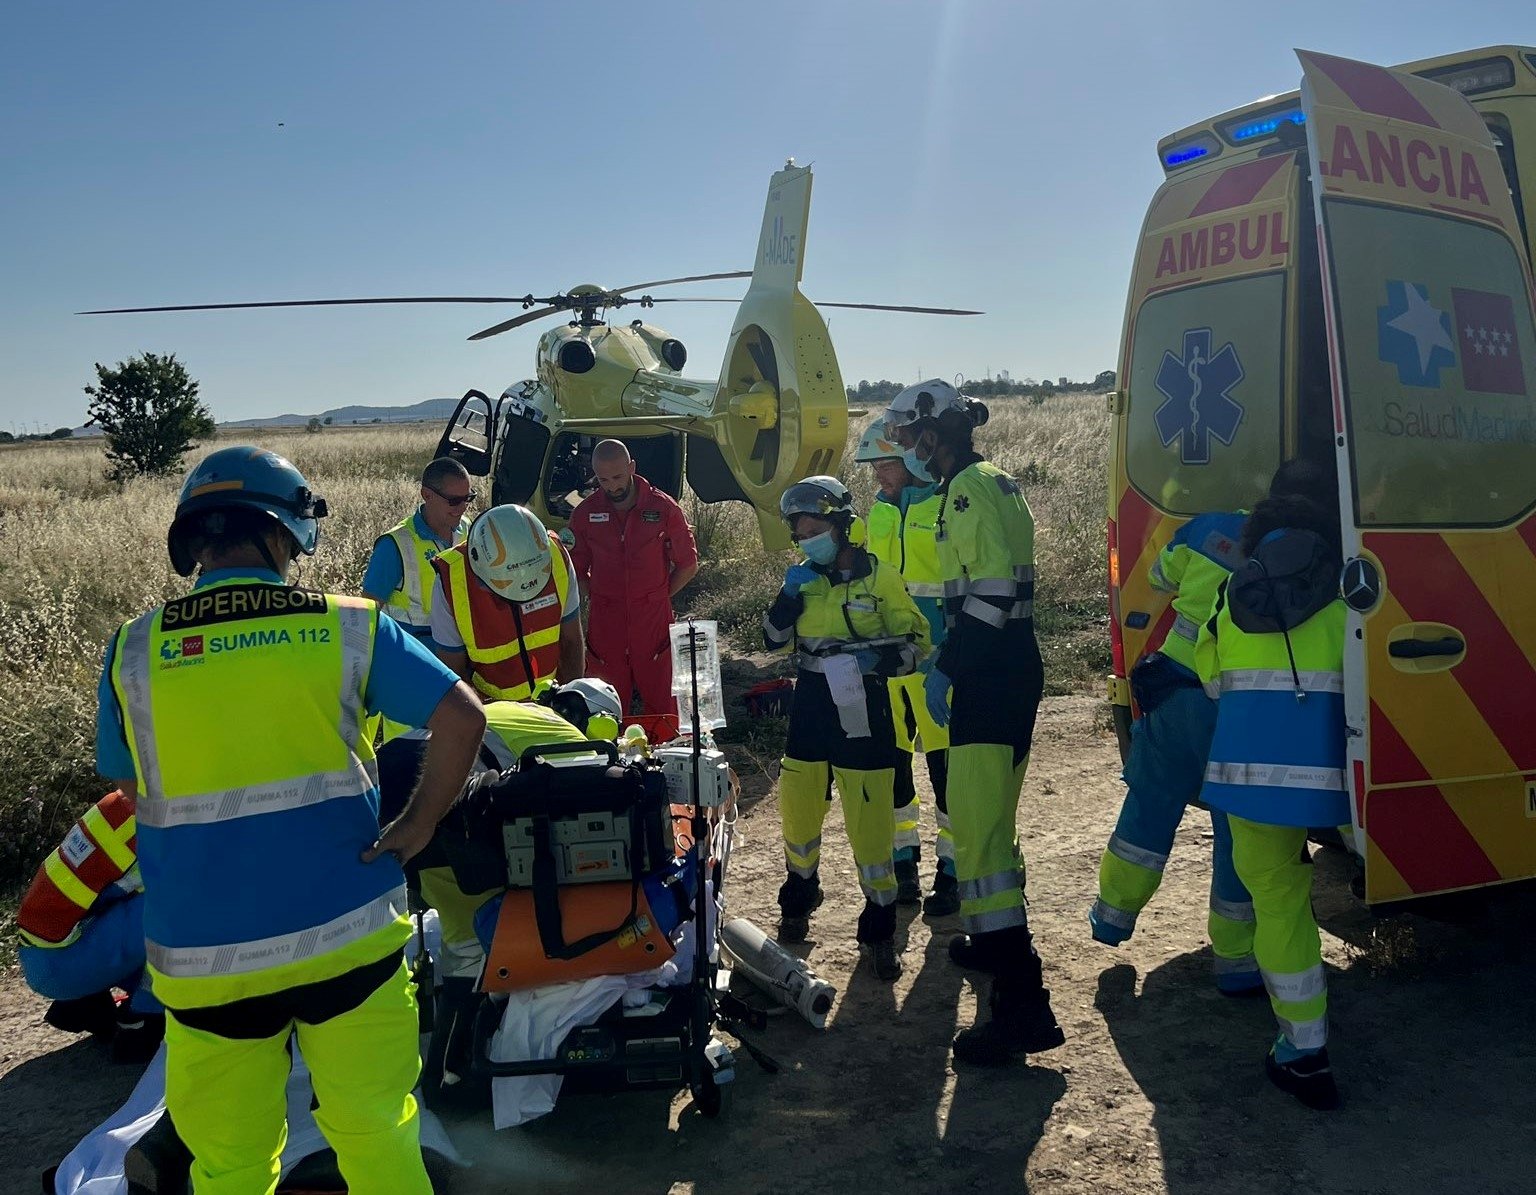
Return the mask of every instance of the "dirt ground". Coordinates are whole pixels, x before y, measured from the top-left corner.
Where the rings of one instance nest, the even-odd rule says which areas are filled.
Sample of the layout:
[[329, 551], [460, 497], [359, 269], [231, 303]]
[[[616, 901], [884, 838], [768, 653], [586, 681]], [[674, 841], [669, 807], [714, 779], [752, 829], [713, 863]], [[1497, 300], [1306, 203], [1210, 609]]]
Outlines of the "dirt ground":
[[[821, 1034], [788, 1013], [755, 1037], [786, 1069], [767, 1075], [743, 1053], [720, 1120], [702, 1119], [684, 1095], [568, 1096], [551, 1116], [519, 1130], [492, 1134], [488, 1118], [454, 1125], [454, 1138], [476, 1163], [454, 1187], [468, 1195], [504, 1191], [725, 1192], [858, 1190], [1197, 1193], [1235, 1192], [1528, 1192], [1536, 1109], [1531, 1097], [1536, 946], [1528, 929], [1536, 897], [1503, 893], [1455, 923], [1412, 916], [1376, 920], [1349, 897], [1350, 860], [1332, 850], [1318, 854], [1317, 901], [1333, 1003], [1334, 1061], [1348, 1105], [1335, 1115], [1309, 1113], [1268, 1086], [1260, 1062], [1274, 1028], [1264, 1001], [1226, 1001], [1212, 989], [1204, 927], [1210, 832], [1194, 814], [1185, 820], [1165, 884], [1131, 943], [1112, 951], [1090, 941], [1085, 918], [1100, 856], [1121, 796], [1114, 742], [1098, 725], [1092, 698], [1047, 699], [1020, 813], [1034, 928], [1067, 1045], [1004, 1071], [955, 1070], [947, 1052], [951, 1034], [976, 1016], [976, 987], [946, 959], [944, 944], [958, 926], [903, 909], [900, 932], [907, 972], [894, 987], [877, 981], [852, 944], [858, 889], [836, 810], [829, 819], [822, 872], [829, 899], [813, 923], [808, 958], [841, 992], [830, 1028]], [[135, 1076], [108, 1065], [100, 1047], [57, 1034], [40, 1022], [42, 1007], [12, 973], [0, 994], [0, 1191], [36, 1191], [39, 1174], [126, 1096]], [[744, 814], [728, 892], [732, 912], [772, 929], [781, 868], [776, 802], [771, 796]]]

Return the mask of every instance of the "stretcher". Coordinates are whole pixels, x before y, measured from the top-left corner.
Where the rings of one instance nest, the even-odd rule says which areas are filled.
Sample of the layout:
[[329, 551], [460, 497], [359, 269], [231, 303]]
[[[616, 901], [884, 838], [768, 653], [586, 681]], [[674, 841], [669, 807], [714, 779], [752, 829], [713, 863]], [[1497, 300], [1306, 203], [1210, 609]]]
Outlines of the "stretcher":
[[[734, 1076], [733, 1052], [714, 1035], [718, 1027], [735, 1033], [742, 1010], [719, 992], [720, 960], [716, 935], [734, 812], [708, 785], [699, 804], [681, 805], [659, 760], [623, 760], [612, 742], [529, 747], [515, 768], [463, 798], [439, 833], [457, 884], [466, 892], [501, 888], [477, 913], [476, 930], [487, 956], [477, 978], [443, 977], [437, 986], [430, 1044], [424, 1060], [423, 1089], [428, 1107], [482, 1106], [495, 1079], [559, 1075], [567, 1090], [612, 1091], [686, 1086], [702, 1114], [716, 1117], [723, 1107], [722, 1089]], [[493, 1044], [510, 1006], [525, 1007], [529, 996], [585, 994], [604, 976], [617, 980], [601, 992], [613, 1001], [600, 1015], [571, 1026], [545, 1056], [496, 1061]]]

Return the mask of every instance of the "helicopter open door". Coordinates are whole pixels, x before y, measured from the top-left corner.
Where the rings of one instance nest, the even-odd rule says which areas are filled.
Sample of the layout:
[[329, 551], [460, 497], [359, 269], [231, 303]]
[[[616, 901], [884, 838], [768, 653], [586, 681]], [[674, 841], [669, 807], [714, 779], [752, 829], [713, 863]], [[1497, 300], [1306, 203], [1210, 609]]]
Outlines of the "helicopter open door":
[[489, 476], [492, 468], [492, 452], [495, 439], [497, 407], [487, 395], [477, 389], [470, 389], [460, 400], [440, 439], [435, 453], [435, 457], [448, 457], [460, 462], [471, 476]]
[[1344, 597], [1352, 609], [1344, 654], [1351, 792], [1364, 841], [1366, 899], [1374, 903], [1536, 877], [1536, 606], [1536, 396], [1536, 318], [1516, 210], [1486, 123], [1461, 95], [1440, 83], [1366, 64], [1303, 51], [1302, 109], [1315, 172], [1345, 543]]

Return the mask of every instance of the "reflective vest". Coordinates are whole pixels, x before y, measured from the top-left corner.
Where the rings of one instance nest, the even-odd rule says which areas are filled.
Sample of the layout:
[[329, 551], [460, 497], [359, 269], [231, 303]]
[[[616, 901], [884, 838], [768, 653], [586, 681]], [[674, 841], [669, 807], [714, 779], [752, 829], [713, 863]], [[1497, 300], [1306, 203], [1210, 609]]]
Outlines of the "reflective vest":
[[572, 724], [548, 707], [537, 703], [496, 700], [484, 704], [487, 727], [484, 737], [482, 756], [489, 755], [495, 760], [495, 766], [503, 770], [513, 766], [529, 747], [560, 743], [583, 742], [587, 737]]
[[1243, 560], [1240, 544], [1246, 513], [1203, 513], [1181, 526], [1148, 570], [1152, 587], [1175, 594], [1172, 604], [1176, 617], [1158, 651], [1195, 674], [1195, 647], [1200, 628], [1209, 619], [1219, 586]]
[[439, 554], [432, 563], [443, 582], [443, 588], [472, 669], [472, 685], [486, 698], [515, 701], [528, 699], [552, 679], [558, 666], [560, 631], [571, 582], [565, 562], [565, 554], [555, 533], [549, 533], [552, 562], [551, 577], [539, 594], [527, 602], [515, 603], [503, 598], [472, 573], [463, 544]]
[[39, 867], [17, 911], [17, 925], [22, 938], [27, 944], [48, 948], [68, 946], [78, 938], [85, 921], [98, 904], [107, 904], [142, 890], [136, 851], [136, 822], [133, 803], [120, 792], [113, 791], [87, 810]]
[[1337, 826], [1350, 820], [1345, 767], [1346, 730], [1342, 667], [1347, 607], [1338, 599], [1289, 633], [1290, 654], [1282, 633], [1243, 633], [1232, 620], [1222, 589], [1215, 612], [1201, 631], [1195, 654], [1200, 677], [1210, 695], [1218, 698], [1216, 725], [1200, 799], [1212, 807], [1260, 823], [1291, 826]]
[[793, 640], [798, 644], [801, 670], [823, 672], [822, 659], [844, 645], [872, 640], [905, 639], [909, 642], [901, 650], [908, 673], [930, 649], [929, 624], [914, 603], [898, 570], [862, 550], [858, 555], [852, 577], [835, 581], [823, 572], [799, 590], [801, 609], [791, 626], [776, 626], [769, 614], [764, 621], [765, 639], [772, 650], [787, 648]]
[[935, 534], [944, 587], [946, 642], [939, 668], [953, 678], [957, 669], [1009, 670], [1017, 665], [1017, 650], [1033, 638], [1034, 563], [1032, 514], [1017, 482], [994, 464], [976, 457], [940, 488], [941, 503]]
[[[402, 578], [400, 584], [385, 602], [383, 608], [397, 622], [419, 636], [425, 636], [429, 630], [433, 584], [432, 561], [443, 549], [435, 539], [421, 535], [417, 527], [419, 512], [407, 516], [382, 536], [379, 541], [390, 539], [399, 553], [402, 564]], [[460, 520], [453, 537], [454, 544], [463, 543], [472, 520], [466, 515]]]
[[929, 618], [932, 641], [936, 646], [943, 642], [945, 631], [943, 608], [943, 576], [935, 536], [942, 499], [935, 487], [905, 487], [898, 504], [879, 496], [871, 507], [867, 521], [867, 548], [872, 554], [900, 571], [918, 607]]
[[156, 994], [171, 1009], [222, 1004], [328, 979], [386, 956], [409, 938], [403, 873], [391, 857], [366, 865], [358, 857], [378, 836], [377, 770], [365, 724], [364, 700], [379, 613], [372, 601], [316, 593], [256, 579], [231, 579], [204, 586], [123, 626], [115, 640], [112, 680], [138, 776], [137, 843], [144, 882], [147, 960]]

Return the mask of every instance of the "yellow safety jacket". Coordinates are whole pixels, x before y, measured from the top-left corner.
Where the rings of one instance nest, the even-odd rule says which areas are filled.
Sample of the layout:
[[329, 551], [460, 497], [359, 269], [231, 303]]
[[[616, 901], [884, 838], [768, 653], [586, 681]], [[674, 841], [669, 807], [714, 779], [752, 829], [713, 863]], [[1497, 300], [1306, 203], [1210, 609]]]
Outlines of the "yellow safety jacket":
[[1351, 819], [1346, 776], [1346, 731], [1342, 663], [1348, 608], [1339, 598], [1294, 629], [1285, 634], [1244, 632], [1234, 623], [1222, 586], [1214, 612], [1202, 628], [1196, 648], [1197, 672], [1209, 695], [1217, 699], [1217, 721], [1200, 798], [1209, 806], [1256, 822], [1290, 826], [1337, 826]]
[[586, 736], [572, 724], [548, 707], [538, 703], [493, 700], [483, 706], [487, 724], [482, 755], [490, 755], [499, 769], [511, 768], [529, 747], [586, 741]]
[[[434, 578], [432, 562], [443, 548], [435, 539], [422, 535], [417, 526], [420, 516], [420, 510], [404, 518], [379, 539], [391, 539], [399, 553], [402, 564], [402, 581], [382, 606], [386, 613], [418, 635], [425, 635], [429, 629]], [[460, 520], [453, 537], [454, 545], [464, 541], [472, 520], [466, 515]]]
[[1032, 513], [1017, 483], [1005, 471], [975, 455], [940, 489], [941, 505], [936, 525], [936, 544], [943, 577], [947, 636], [936, 667], [950, 678], [971, 671], [1006, 671], [1016, 666], [1018, 650], [1033, 638], [1034, 561]]
[[836, 579], [821, 571], [794, 596], [781, 593], [763, 620], [765, 641], [770, 650], [786, 650], [793, 644], [798, 645], [800, 669], [822, 672], [824, 659], [847, 646], [875, 641], [880, 647], [876, 667], [862, 669], [866, 675], [902, 675], [911, 672], [932, 647], [927, 620], [917, 608], [898, 570], [860, 549], [850, 576]]
[[1171, 603], [1176, 616], [1159, 649], [1161, 654], [1195, 674], [1195, 648], [1200, 628], [1210, 616], [1219, 586], [1243, 560], [1240, 545], [1246, 512], [1210, 513], [1197, 516], [1180, 527], [1150, 567], [1148, 577], [1154, 588], [1175, 594]]
[[156, 995], [171, 1009], [223, 1004], [332, 978], [389, 954], [409, 938], [403, 873], [391, 857], [365, 865], [358, 854], [377, 838], [377, 770], [365, 724], [364, 702], [379, 614], [371, 601], [306, 591], [263, 580], [236, 578], [209, 584], [125, 624], [115, 639], [112, 680], [138, 776], [137, 846], [144, 883], [147, 960]]

